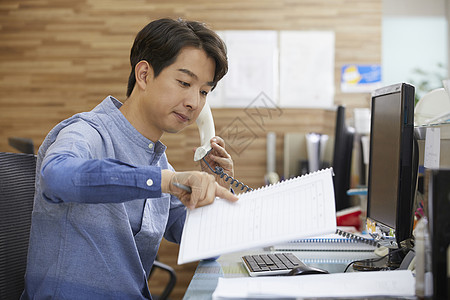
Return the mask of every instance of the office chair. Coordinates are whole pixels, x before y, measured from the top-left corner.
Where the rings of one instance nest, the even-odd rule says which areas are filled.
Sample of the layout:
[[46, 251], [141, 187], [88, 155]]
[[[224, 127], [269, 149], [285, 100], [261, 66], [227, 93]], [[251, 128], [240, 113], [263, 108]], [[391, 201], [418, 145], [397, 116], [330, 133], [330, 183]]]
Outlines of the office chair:
[[9, 153], [0, 152], [0, 299], [18, 299], [24, 288], [24, 278], [26, 267], [29, 238], [29, 234], [31, 225], [31, 213], [33, 208], [36, 160], [35, 156], [31, 154]]
[[[15, 299], [19, 298], [24, 288], [24, 278], [26, 266], [28, 246], [35, 187], [35, 178], [36, 158], [33, 154], [11, 153], [0, 152], [0, 299], [4, 300]], [[175, 271], [169, 266], [157, 260], [156, 260], [150, 274], [151, 275], [154, 268], [158, 268], [168, 273], [170, 277], [169, 281], [161, 295], [151, 295], [155, 299], [167, 299], [176, 284], [176, 278]]]
[[35, 154], [34, 149], [34, 144], [32, 140], [32, 139], [27, 138], [15, 137], [9, 137], [8, 140], [9, 145], [20, 151], [22, 153], [31, 154]]
[[155, 260], [152, 268], [149, 275], [149, 280], [152, 280], [150, 279], [155, 269], [156, 268], [166, 272], [169, 274], [169, 280], [163, 291], [160, 295], [157, 295], [152, 293], [152, 298], [156, 300], [158, 299], [161, 300], [165, 300], [169, 299], [169, 296], [175, 286], [176, 282], [176, 276], [175, 272], [173, 268], [159, 261], [157, 256]]

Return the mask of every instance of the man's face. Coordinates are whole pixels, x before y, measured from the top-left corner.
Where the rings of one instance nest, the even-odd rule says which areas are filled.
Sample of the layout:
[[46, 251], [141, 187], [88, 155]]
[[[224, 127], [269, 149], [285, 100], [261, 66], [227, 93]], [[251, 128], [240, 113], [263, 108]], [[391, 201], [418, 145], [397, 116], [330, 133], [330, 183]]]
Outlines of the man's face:
[[214, 60], [207, 56], [204, 50], [191, 47], [186, 47], [181, 50], [175, 62], [164, 69], [156, 78], [152, 74], [147, 80], [147, 85], [143, 95], [141, 111], [145, 114], [146, 126], [150, 126], [151, 131], [162, 134], [166, 132], [174, 133], [178, 132], [194, 122], [197, 118], [206, 101], [206, 97], [212, 88], [215, 69], [215, 64]]

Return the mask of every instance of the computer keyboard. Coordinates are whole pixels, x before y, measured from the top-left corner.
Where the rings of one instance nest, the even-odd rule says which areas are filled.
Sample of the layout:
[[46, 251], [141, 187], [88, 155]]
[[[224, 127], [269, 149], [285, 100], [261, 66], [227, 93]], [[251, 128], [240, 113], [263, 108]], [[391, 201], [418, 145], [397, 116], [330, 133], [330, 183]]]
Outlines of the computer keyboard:
[[292, 253], [285, 252], [287, 253], [264, 254], [252, 255], [247, 255], [242, 257], [242, 260], [250, 276], [277, 275], [285, 275], [289, 273], [293, 268], [306, 265]]

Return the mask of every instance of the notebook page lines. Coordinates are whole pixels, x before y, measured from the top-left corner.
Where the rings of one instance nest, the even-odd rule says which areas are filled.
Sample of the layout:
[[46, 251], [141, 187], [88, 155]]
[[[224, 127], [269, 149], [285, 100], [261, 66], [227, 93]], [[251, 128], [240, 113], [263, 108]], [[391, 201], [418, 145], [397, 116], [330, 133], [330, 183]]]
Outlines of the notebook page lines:
[[333, 184], [332, 179], [332, 169], [327, 169], [303, 176], [294, 178], [239, 195], [239, 202], [230, 202], [217, 197], [213, 204], [187, 211], [186, 220], [182, 236], [178, 261], [179, 264], [241, 250], [267, 246], [298, 239], [336, 232], [336, 223]]
[[256, 199], [248, 199], [244, 196], [236, 203], [230, 203], [222, 199], [216, 199], [217, 209], [209, 211], [208, 207], [204, 207], [201, 216], [200, 226], [204, 229], [200, 232], [198, 248], [206, 250], [227, 247], [231, 244], [246, 243], [263, 239], [273, 240], [281, 233], [287, 233], [295, 235], [296, 232], [310, 232], [314, 234], [314, 229], [323, 227], [325, 222], [324, 203], [323, 182], [319, 180], [311, 183], [288, 187], [282, 191], [268, 189], [264, 193], [260, 193]]

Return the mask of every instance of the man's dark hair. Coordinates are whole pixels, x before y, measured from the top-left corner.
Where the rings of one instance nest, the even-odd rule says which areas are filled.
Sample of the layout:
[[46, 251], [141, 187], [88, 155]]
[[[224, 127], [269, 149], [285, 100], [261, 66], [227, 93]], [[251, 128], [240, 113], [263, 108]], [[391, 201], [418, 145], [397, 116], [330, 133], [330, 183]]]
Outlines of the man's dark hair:
[[144, 27], [136, 36], [130, 55], [130, 61], [132, 69], [129, 77], [127, 91], [127, 97], [129, 97], [136, 83], [135, 74], [135, 67], [137, 63], [143, 60], [147, 61], [152, 67], [154, 72], [156, 78], [164, 68], [172, 64], [176, 59], [182, 48], [189, 46], [204, 50], [208, 56], [215, 61], [214, 88], [217, 83], [228, 72], [227, 52], [225, 44], [217, 34], [202, 23], [195, 21], [188, 21], [180, 19], [176, 20], [166, 18], [153, 21]]

